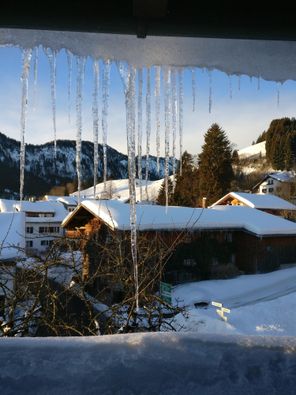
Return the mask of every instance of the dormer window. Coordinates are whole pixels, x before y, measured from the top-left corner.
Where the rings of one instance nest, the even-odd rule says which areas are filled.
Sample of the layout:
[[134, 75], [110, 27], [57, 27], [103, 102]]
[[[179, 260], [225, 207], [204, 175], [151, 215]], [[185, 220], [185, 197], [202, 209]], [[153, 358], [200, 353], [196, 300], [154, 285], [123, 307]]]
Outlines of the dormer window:
[[54, 217], [54, 213], [49, 213], [51, 212], [46, 213], [42, 212], [26, 212], [26, 216], [29, 217], [43, 217], [41, 218], [48, 217]]

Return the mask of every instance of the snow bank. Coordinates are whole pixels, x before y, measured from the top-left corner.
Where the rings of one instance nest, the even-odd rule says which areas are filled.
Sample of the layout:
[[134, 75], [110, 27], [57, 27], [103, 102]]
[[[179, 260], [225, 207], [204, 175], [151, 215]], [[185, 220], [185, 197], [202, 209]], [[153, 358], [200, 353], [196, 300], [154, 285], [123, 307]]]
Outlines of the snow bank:
[[[266, 335], [279, 336], [296, 336], [296, 330], [296, 267], [292, 267], [265, 274], [247, 275], [240, 276], [234, 279], [224, 280], [214, 280], [197, 282], [176, 286], [173, 290], [173, 300], [186, 307], [188, 319], [185, 319], [180, 313], [175, 319], [175, 325], [181, 327], [183, 331], [192, 331], [201, 333], [224, 334]], [[218, 301], [231, 310], [230, 314], [226, 314], [228, 318], [228, 323], [222, 321], [216, 312], [216, 307], [211, 305], [211, 301]], [[194, 307], [200, 302], [210, 303], [206, 308]]]
[[275, 41], [253, 40], [176, 37], [148, 37], [143, 40], [130, 35], [68, 32], [25, 29], [4, 29], [0, 30], [0, 45], [15, 45], [25, 48], [39, 46], [49, 47], [58, 51], [65, 48], [69, 50], [76, 55], [115, 60], [124, 60], [137, 66], [168, 65], [183, 67], [206, 67], [210, 69], [217, 69], [230, 74], [243, 74], [260, 77], [264, 79], [284, 82], [289, 79], [296, 79], [296, 42], [288, 41]]
[[154, 333], [148, 334], [115, 335], [96, 338], [24, 338], [0, 339], [0, 369], [1, 394], [65, 394], [78, 395], [83, 394], [137, 394], [192, 394], [213, 395], [234, 394], [247, 395], [258, 394], [289, 395], [295, 393], [296, 340], [292, 338], [266, 338], [223, 336], [210, 336], [191, 334]]

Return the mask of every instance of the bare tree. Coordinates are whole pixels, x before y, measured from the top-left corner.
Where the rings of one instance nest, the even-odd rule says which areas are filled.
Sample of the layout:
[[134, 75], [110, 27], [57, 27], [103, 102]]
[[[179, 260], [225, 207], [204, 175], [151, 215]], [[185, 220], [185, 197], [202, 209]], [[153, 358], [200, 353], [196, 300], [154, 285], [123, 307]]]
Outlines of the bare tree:
[[106, 334], [137, 331], [177, 330], [173, 324], [173, 317], [183, 310], [178, 307], [174, 307], [162, 300], [159, 294], [159, 286], [165, 263], [180, 240], [180, 235], [146, 232], [138, 237], [138, 251], [140, 298], [140, 308], [137, 312], [135, 306], [133, 269], [130, 248], [130, 238], [128, 233], [120, 232], [112, 232], [105, 227], [98, 230], [94, 225], [94, 230], [91, 234], [74, 239], [66, 239], [58, 240], [51, 245], [46, 254], [39, 256], [32, 256], [11, 266], [1, 266], [0, 277], [0, 320], [0, 336], [73, 336]]

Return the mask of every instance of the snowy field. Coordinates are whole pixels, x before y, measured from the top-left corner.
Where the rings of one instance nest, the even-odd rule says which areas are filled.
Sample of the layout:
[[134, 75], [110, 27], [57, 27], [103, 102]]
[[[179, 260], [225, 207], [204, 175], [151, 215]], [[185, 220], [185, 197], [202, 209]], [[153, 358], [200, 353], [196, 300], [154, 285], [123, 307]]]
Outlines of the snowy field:
[[[177, 316], [175, 321], [178, 326], [182, 327], [181, 331], [191, 331], [201, 333], [224, 334], [264, 335], [281, 336], [296, 336], [296, 265], [266, 274], [244, 275], [230, 280], [212, 280], [192, 283], [176, 286], [173, 290], [173, 300], [178, 302], [180, 306], [185, 306], [188, 318], [184, 318], [181, 314]], [[216, 312], [217, 307], [211, 305], [212, 301], [219, 302], [232, 311], [224, 315], [228, 317], [228, 322], [223, 321]], [[198, 305], [203, 302], [209, 306]]]

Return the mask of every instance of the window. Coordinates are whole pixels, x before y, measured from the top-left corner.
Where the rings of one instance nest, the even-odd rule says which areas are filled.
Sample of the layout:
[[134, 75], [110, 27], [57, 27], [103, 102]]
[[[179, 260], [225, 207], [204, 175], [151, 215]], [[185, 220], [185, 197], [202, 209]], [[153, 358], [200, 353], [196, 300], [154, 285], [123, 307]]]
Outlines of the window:
[[264, 187], [262, 190], [262, 193], [266, 193], [267, 191], [266, 187], [265, 189]]
[[41, 240], [41, 246], [50, 246], [53, 242], [53, 240]]
[[193, 267], [197, 265], [197, 263], [194, 259], [190, 258], [185, 259], [183, 261], [183, 265], [189, 267]]
[[274, 182], [273, 179], [268, 179], [267, 185], [273, 185]]
[[57, 226], [55, 227], [39, 227], [39, 233], [59, 233], [60, 228]]
[[38, 212], [40, 213], [36, 212], [26, 212], [26, 216], [29, 217], [54, 217], [54, 213], [42, 213]]
[[33, 241], [31, 240], [27, 240], [26, 243], [26, 247], [28, 248], [32, 248], [33, 246]]
[[26, 233], [32, 234], [33, 232], [33, 227], [32, 226], [28, 226], [27, 228], [26, 226]]
[[230, 232], [226, 232], [224, 236], [225, 241], [227, 242], [231, 242], [233, 241], [232, 237], [232, 233]]
[[269, 187], [268, 192], [272, 193], [274, 190], [274, 188], [270, 188]]

